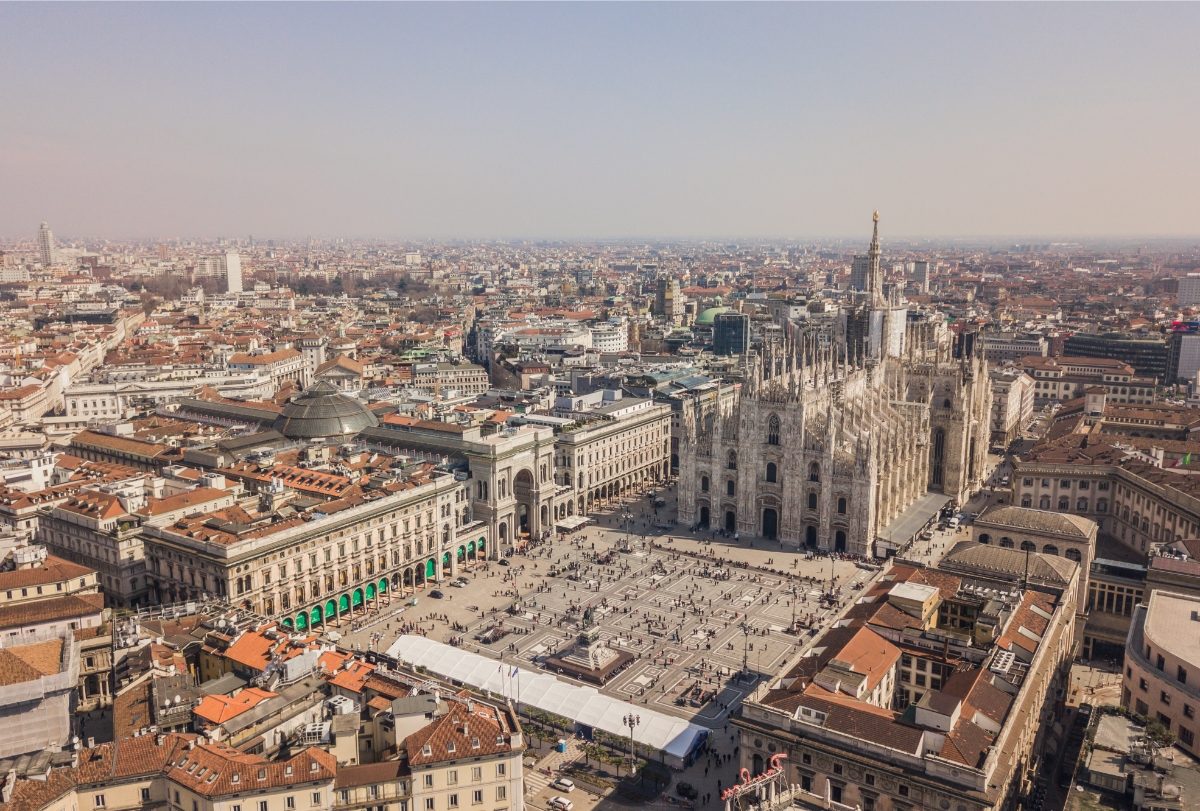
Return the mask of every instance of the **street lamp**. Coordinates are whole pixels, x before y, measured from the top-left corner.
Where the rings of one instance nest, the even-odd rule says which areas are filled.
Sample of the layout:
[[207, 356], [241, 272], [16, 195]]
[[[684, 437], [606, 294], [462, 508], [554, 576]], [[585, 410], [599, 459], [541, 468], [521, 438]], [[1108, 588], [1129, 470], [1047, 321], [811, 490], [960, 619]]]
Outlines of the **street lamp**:
[[741, 622], [741, 629], [744, 635], [744, 645], [743, 666], [742, 670], [744, 675], [748, 675], [749, 671], [748, 666], [748, 640], [750, 631], [750, 627], [746, 621]]
[[636, 768], [636, 756], [634, 750], [634, 729], [640, 725], [640, 715], [631, 713], [623, 716], [623, 724], [630, 729], [630, 775], [634, 775]]

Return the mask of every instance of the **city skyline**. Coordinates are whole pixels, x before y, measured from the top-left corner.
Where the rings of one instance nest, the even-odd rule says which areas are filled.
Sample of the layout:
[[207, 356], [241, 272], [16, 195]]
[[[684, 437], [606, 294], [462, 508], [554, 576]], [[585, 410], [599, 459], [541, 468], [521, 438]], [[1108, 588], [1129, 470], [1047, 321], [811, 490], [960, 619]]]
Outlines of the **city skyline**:
[[[69, 238], [335, 237], [389, 239], [797, 239], [854, 237], [871, 209], [881, 209], [890, 238], [1043, 237], [1192, 237], [1198, 231], [1189, 212], [1200, 169], [1185, 157], [1200, 114], [1184, 103], [1200, 61], [1188, 43], [1200, 20], [1195, 6], [623, 5], [104, 6], [7, 4], [0, 9], [5, 75], [24, 77], [7, 88], [16, 123], [0, 134], [0, 177], [11, 192], [0, 204], [0, 236], [26, 239], [43, 219]], [[52, 30], [59, 45], [52, 54], [26, 33]]]

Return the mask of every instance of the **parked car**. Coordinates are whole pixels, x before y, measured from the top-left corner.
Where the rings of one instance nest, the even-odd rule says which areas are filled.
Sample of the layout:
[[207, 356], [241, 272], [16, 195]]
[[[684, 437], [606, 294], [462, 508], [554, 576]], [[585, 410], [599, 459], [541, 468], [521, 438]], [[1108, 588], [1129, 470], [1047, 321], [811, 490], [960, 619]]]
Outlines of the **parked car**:
[[504, 566], [510, 566], [510, 562], [507, 558], [503, 558], [498, 561], [499, 565]]
[[436, 599], [440, 599], [444, 597], [444, 593], [441, 591], [436, 589], [429, 592], [429, 597]]
[[569, 778], [563, 777], [559, 777], [550, 783], [550, 787], [558, 791], [569, 793], [575, 789], [575, 784]]
[[676, 793], [680, 796], [693, 801], [698, 795], [697, 789], [689, 783], [685, 782], [679, 782], [676, 787]]
[[573, 801], [561, 796], [556, 796], [549, 801], [549, 806], [554, 809], [558, 809], [558, 811], [572, 811], [573, 807]]

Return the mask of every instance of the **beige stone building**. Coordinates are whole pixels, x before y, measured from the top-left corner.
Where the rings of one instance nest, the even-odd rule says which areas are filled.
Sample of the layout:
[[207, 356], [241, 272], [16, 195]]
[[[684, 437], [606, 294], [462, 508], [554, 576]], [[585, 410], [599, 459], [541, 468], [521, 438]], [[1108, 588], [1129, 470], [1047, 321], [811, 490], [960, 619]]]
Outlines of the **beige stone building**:
[[670, 473], [670, 407], [644, 398], [621, 398], [605, 402], [593, 408], [575, 408], [565, 404], [580, 398], [560, 398], [556, 413], [573, 421], [557, 432], [555, 439], [556, 478], [560, 485], [571, 488], [573, 497], [556, 506], [555, 520], [571, 515], [586, 516], [611, 498], [625, 495], [647, 485], [664, 481]]
[[[735, 718], [742, 767], [760, 776], [778, 755], [784, 756], [774, 780], [799, 787], [790, 799], [794, 808], [878, 811], [988, 811], [1012, 808], [1028, 793], [1053, 726], [1055, 702], [1072, 658], [1078, 569], [1070, 560], [1046, 558], [1046, 578], [1020, 586], [1026, 556], [1017, 551], [967, 543], [967, 555], [946, 557], [955, 572], [896, 563], [847, 614], [844, 621], [809, 645], [781, 673], [752, 692]], [[896, 686], [889, 697], [875, 688], [890, 681]]]
[[1132, 552], [1145, 555], [1153, 544], [1170, 542], [1200, 536], [1200, 483], [1185, 470], [1173, 470], [1161, 457], [1149, 456], [1122, 444], [1120, 438], [1085, 434], [1068, 434], [1043, 444], [1014, 462], [1012, 502], [1020, 506], [1069, 513], [1090, 518], [1098, 524], [1100, 535], [1115, 540]]
[[424, 466], [410, 474], [390, 473], [380, 486], [281, 514], [293, 496], [279, 483], [267, 483], [254, 501], [183, 519], [164, 526], [145, 525], [142, 529], [150, 587], [157, 601], [167, 602], [213, 595], [299, 630], [350, 617], [419, 585], [449, 577], [493, 553], [489, 528], [472, 517], [465, 481]]
[[1019, 369], [1005, 368], [990, 370], [990, 376], [992, 392], [991, 432], [990, 439], [993, 446], [1006, 447], [1019, 438], [1032, 421], [1034, 404], [1034, 379]]
[[1062, 556], [1079, 566], [1078, 589], [1075, 602], [1080, 614], [1077, 629], [1080, 635], [1080, 644], [1084, 645], [1085, 624], [1089, 590], [1089, 575], [1096, 552], [1098, 525], [1086, 517], [1008, 505], [990, 508], [979, 516], [971, 527], [972, 539], [982, 544], [994, 544], [1000, 547], [1040, 553], [1049, 556]]
[[1119, 360], [1103, 358], [1025, 356], [1019, 364], [1034, 380], [1035, 403], [1061, 402], [1083, 395], [1088, 388], [1101, 387], [1115, 404], [1147, 404], [1154, 401], [1156, 382], [1153, 378], [1136, 377], [1133, 367]]
[[1126, 648], [1122, 693], [1122, 706], [1150, 720], [1158, 720], [1173, 733], [1179, 746], [1193, 756], [1200, 756], [1200, 746], [1197, 742], [1200, 725], [1196, 715], [1200, 712], [1200, 597], [1163, 591], [1151, 592], [1148, 602], [1135, 607]]

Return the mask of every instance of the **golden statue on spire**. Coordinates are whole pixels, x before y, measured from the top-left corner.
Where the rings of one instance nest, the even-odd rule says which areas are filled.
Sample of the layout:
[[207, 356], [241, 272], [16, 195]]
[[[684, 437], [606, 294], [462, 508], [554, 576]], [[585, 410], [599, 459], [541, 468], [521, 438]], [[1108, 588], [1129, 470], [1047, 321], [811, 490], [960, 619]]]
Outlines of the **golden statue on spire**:
[[878, 210], [873, 211], [873, 222], [878, 223], [879, 219], [880, 219], [880, 215]]

